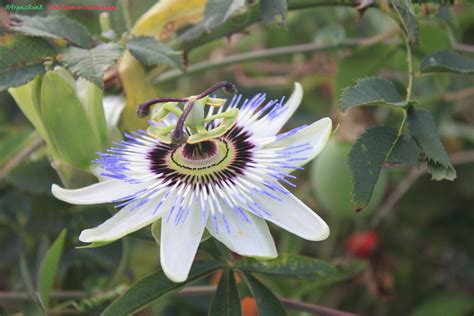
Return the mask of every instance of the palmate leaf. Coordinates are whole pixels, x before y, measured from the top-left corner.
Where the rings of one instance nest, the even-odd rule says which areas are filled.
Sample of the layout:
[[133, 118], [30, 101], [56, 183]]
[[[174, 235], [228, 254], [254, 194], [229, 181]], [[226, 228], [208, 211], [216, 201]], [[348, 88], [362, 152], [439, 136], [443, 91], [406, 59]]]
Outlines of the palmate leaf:
[[174, 50], [170, 48], [166, 45], [151, 37], [146, 37], [135, 37], [127, 41], [126, 46], [130, 51], [133, 56], [141, 63], [148, 66], [154, 66], [162, 64], [165, 64], [175, 68], [181, 68], [183, 63], [182, 62], [182, 53]]
[[466, 58], [462, 56], [457, 53], [449, 51], [440, 51], [426, 57], [421, 61], [420, 68], [420, 73], [434, 73], [443, 72], [465, 74], [474, 74], [474, 61]]
[[241, 316], [242, 314], [240, 300], [236, 283], [234, 274], [233, 270], [225, 269], [222, 274], [219, 284], [213, 299], [211, 303], [208, 315], [211, 316]]
[[282, 316], [287, 315], [286, 311], [277, 296], [270, 290], [258, 280], [250, 274], [246, 273], [241, 273], [254, 298], [255, 299], [259, 315], [262, 316]]
[[3, 33], [0, 29], [0, 91], [12, 87], [16, 87], [24, 84], [31, 80], [38, 75], [45, 74], [45, 69], [43, 65], [44, 61], [56, 55], [54, 48], [45, 40], [38, 38], [32, 38], [19, 34]]
[[92, 82], [101, 87], [102, 85], [103, 76], [106, 70], [112, 66], [121, 55], [122, 52], [118, 44], [114, 43], [105, 43], [97, 46], [91, 49], [84, 49], [76, 47], [69, 47], [63, 51], [62, 62], [65, 67], [75, 74]]
[[356, 106], [383, 105], [402, 107], [406, 105], [406, 103], [402, 97], [398, 92], [392, 82], [386, 80], [378, 77], [367, 77], [369, 78], [358, 79], [355, 85], [348, 87], [343, 90], [342, 98], [340, 106], [341, 110], [344, 111]]
[[187, 280], [182, 283], [176, 283], [169, 280], [162, 270], [142, 279], [133, 285], [120, 297], [109, 306], [102, 314], [104, 316], [122, 316], [129, 315], [142, 309], [152, 302], [165, 294], [179, 289], [183, 287], [187, 284], [203, 277], [213, 271], [224, 267], [224, 263], [217, 261], [202, 261], [200, 262], [195, 262], [192, 267]]
[[348, 163], [352, 174], [353, 192], [353, 203], [356, 210], [360, 211], [368, 204], [370, 200], [384, 163], [391, 150], [391, 149], [397, 138], [397, 132], [394, 128], [386, 126], [377, 126], [367, 130], [356, 142], [352, 147], [348, 158]]
[[40, 37], [55, 39], [63, 39], [81, 47], [90, 48], [92, 44], [92, 37], [82, 25], [61, 15], [41, 16], [35, 16], [13, 15], [12, 19], [19, 21], [20, 24], [12, 27], [13, 30], [20, 32], [26, 35]]
[[284, 276], [296, 278], [315, 279], [322, 278], [333, 274], [336, 270], [329, 264], [323, 261], [308, 257], [296, 255], [281, 255], [276, 258], [269, 260], [258, 260], [248, 257], [242, 259], [235, 263], [235, 267], [246, 272], [251, 272], [274, 275]]
[[435, 121], [431, 113], [425, 110], [410, 107], [408, 111], [408, 125], [409, 131], [420, 147], [427, 160], [428, 166], [428, 170], [431, 174], [433, 180], [443, 180], [441, 179], [454, 180], [456, 177], [456, 171], [451, 163], [438, 135]]

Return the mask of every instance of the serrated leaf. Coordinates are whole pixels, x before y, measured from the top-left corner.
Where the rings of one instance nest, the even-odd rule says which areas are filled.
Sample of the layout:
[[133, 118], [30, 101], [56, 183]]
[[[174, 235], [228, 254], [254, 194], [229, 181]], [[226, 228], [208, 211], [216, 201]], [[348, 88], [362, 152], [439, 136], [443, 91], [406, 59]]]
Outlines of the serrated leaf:
[[166, 293], [177, 290], [183, 287], [187, 284], [203, 277], [213, 271], [224, 267], [224, 263], [217, 261], [203, 261], [199, 262], [195, 262], [192, 267], [187, 280], [182, 283], [175, 283], [168, 279], [162, 270], [140, 280], [129, 288], [126, 292], [109, 306], [102, 314], [104, 316], [122, 316], [129, 315], [142, 309]]
[[400, 25], [407, 36], [410, 42], [416, 44], [418, 41], [418, 36], [419, 28], [417, 19], [413, 5], [411, 0], [390, 0], [393, 8], [396, 14]]
[[353, 107], [357, 106], [380, 105], [390, 105], [400, 107], [405, 106], [406, 103], [396, 89], [392, 82], [378, 77], [367, 77], [369, 78], [358, 79], [355, 85], [348, 87], [343, 90], [342, 99], [340, 107], [343, 112]]
[[234, 272], [228, 269], [225, 269], [222, 274], [215, 294], [213, 298], [210, 306], [208, 315], [213, 316], [241, 316], [242, 313], [241, 308], [240, 300], [235, 279]]
[[44, 67], [42, 63], [47, 59], [57, 54], [54, 48], [45, 40], [38, 38], [30, 38], [20, 34], [3, 33], [0, 29], [0, 91], [12, 87], [16, 87], [24, 84], [36, 77], [45, 73]]
[[286, 22], [287, 12], [287, 0], [261, 0], [260, 7], [262, 19], [265, 24], [272, 24], [274, 23], [283, 24]]
[[83, 107], [76, 94], [75, 88], [66, 80], [61, 75], [58, 71], [50, 71], [43, 77], [41, 89], [41, 111], [44, 124], [48, 131], [51, 139], [51, 145], [59, 155], [61, 162], [69, 164], [77, 168], [87, 170], [92, 159], [96, 158], [96, 152], [100, 151], [100, 147], [98, 137], [94, 134], [91, 126], [88, 121]]
[[393, 148], [388, 158], [387, 157], [387, 162], [394, 164], [405, 164], [409, 165], [418, 166], [420, 161], [420, 156], [421, 152], [418, 146], [411, 136], [406, 134], [402, 134], [398, 139]]
[[41, 263], [38, 275], [38, 283], [37, 287], [41, 300], [46, 307], [48, 306], [49, 296], [51, 289], [53, 285], [62, 252], [66, 235], [66, 230], [64, 229], [57, 238], [48, 250], [46, 254]]
[[63, 51], [62, 63], [73, 73], [90, 81], [101, 87], [105, 71], [113, 65], [121, 55], [121, 49], [117, 43], [105, 43], [107, 44], [102, 44], [91, 49], [85, 49], [74, 47], [69, 47]]
[[444, 180], [442, 179], [453, 180], [456, 178], [456, 172], [440, 140], [434, 119], [431, 113], [425, 110], [412, 108], [411, 106], [408, 111], [408, 124], [409, 132], [418, 144], [427, 160], [428, 166], [428, 170], [431, 174], [433, 180]]
[[92, 37], [82, 25], [61, 15], [37, 16], [13, 15], [12, 18], [19, 21], [20, 25], [15, 25], [12, 29], [27, 35], [55, 39], [64, 39], [80, 47], [90, 48], [92, 43]]
[[237, 11], [241, 9], [245, 6], [245, 0], [208, 0], [206, 4], [205, 10], [204, 25], [207, 30], [212, 30], [226, 21]]
[[235, 267], [247, 272], [251, 272], [274, 275], [284, 276], [296, 278], [315, 279], [321, 278], [333, 274], [336, 270], [329, 264], [323, 261], [313, 258], [296, 255], [281, 255], [276, 258], [269, 260], [259, 260], [247, 257], [240, 260], [235, 263]]
[[355, 143], [352, 147], [348, 159], [348, 164], [352, 174], [353, 192], [353, 204], [355, 209], [359, 211], [365, 207], [369, 202], [382, 169], [384, 163], [389, 153], [397, 138], [397, 132], [394, 128], [386, 126], [377, 126], [367, 130]]
[[182, 67], [182, 54], [170, 48], [166, 45], [151, 37], [135, 37], [126, 42], [126, 46], [130, 51], [133, 56], [141, 63], [148, 66], [154, 66], [164, 64], [177, 68]]
[[254, 298], [255, 299], [259, 315], [262, 316], [283, 316], [287, 314], [285, 309], [278, 298], [269, 289], [254, 277], [250, 274], [246, 273], [241, 273]]
[[420, 72], [425, 73], [431, 73], [446, 72], [451, 73], [470, 74], [474, 74], [474, 61], [466, 58], [462, 56], [457, 53], [449, 51], [441, 51], [433, 54], [424, 58], [421, 62], [420, 67]]

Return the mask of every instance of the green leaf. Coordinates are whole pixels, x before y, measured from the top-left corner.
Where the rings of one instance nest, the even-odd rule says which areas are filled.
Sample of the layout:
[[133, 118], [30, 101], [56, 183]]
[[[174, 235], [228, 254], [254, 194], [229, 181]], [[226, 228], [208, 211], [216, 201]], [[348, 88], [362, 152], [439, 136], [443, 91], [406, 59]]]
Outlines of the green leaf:
[[259, 315], [260, 316], [282, 316], [287, 314], [285, 309], [278, 298], [264, 285], [254, 277], [250, 274], [244, 272], [242, 275], [254, 298], [255, 299]]
[[60, 259], [63, 248], [66, 235], [66, 230], [64, 229], [48, 250], [40, 265], [38, 276], [38, 282], [37, 286], [40, 298], [47, 308], [48, 305], [50, 292], [53, 285]]
[[92, 37], [82, 25], [61, 15], [37, 16], [13, 15], [12, 18], [19, 21], [19, 25], [11, 28], [26, 35], [54, 39], [64, 39], [78, 46], [90, 48], [92, 44]]
[[388, 105], [402, 107], [406, 105], [406, 103], [396, 89], [392, 82], [386, 80], [378, 77], [371, 77], [358, 80], [355, 85], [348, 87], [343, 90], [342, 99], [340, 107], [343, 112], [353, 107], [357, 106], [380, 105]]
[[443, 72], [465, 74], [474, 74], [474, 61], [473, 61], [462, 56], [457, 53], [449, 51], [440, 51], [424, 58], [421, 62], [420, 67], [420, 73], [434, 73]]
[[86, 79], [96, 84], [101, 87], [102, 86], [103, 76], [106, 70], [112, 66], [120, 56], [122, 52], [118, 44], [114, 43], [105, 43], [107, 44], [102, 44], [91, 49], [85, 49], [74, 47], [70, 47], [64, 50], [63, 53], [62, 63], [73, 73]]
[[236, 283], [234, 273], [233, 271], [228, 269], [224, 269], [217, 289], [213, 299], [210, 306], [209, 313], [210, 316], [241, 316], [242, 313], [241, 308], [240, 300]]
[[88, 169], [92, 159], [96, 157], [96, 152], [100, 150], [98, 138], [94, 134], [91, 126], [88, 121], [83, 107], [76, 94], [75, 88], [66, 80], [62, 76], [59, 71], [50, 71], [43, 77], [41, 91], [41, 107], [44, 124], [48, 131], [51, 138], [51, 145], [59, 155], [61, 162], [66, 163], [81, 169]]
[[418, 146], [411, 136], [406, 134], [402, 134], [398, 139], [393, 148], [388, 158], [387, 157], [387, 162], [394, 164], [405, 164], [409, 165], [418, 166], [420, 161], [420, 156], [421, 152]]
[[408, 127], [410, 133], [418, 144], [427, 160], [428, 165], [428, 169], [434, 180], [444, 180], [442, 179], [453, 180], [456, 178], [456, 172], [440, 140], [434, 119], [431, 113], [425, 110], [417, 109], [410, 107], [408, 111]]
[[181, 68], [183, 66], [182, 57], [182, 53], [174, 50], [170, 48], [166, 45], [151, 37], [134, 37], [127, 41], [126, 46], [130, 51], [133, 56], [141, 63], [148, 66], [154, 66], [164, 64], [177, 68]]
[[241, 10], [245, 5], [245, 0], [208, 0], [206, 4], [205, 10], [204, 25], [207, 30], [211, 30], [222, 24], [228, 20], [235, 12]]
[[294, 293], [295, 297], [301, 297], [311, 293], [315, 290], [324, 287], [331, 286], [337, 283], [345, 281], [353, 278], [361, 272], [367, 267], [367, 262], [364, 260], [352, 260], [344, 266], [336, 267], [336, 272], [325, 277], [320, 278], [317, 282], [309, 282], [300, 286]]
[[353, 192], [353, 204], [356, 210], [359, 211], [366, 207], [370, 200], [384, 163], [397, 138], [397, 132], [394, 128], [386, 126], [377, 126], [367, 130], [356, 142], [352, 147], [348, 159], [348, 164], [352, 174]]
[[142, 279], [130, 287], [128, 291], [111, 304], [102, 314], [104, 316], [114, 316], [129, 315], [142, 309], [166, 293], [177, 290], [183, 287], [187, 284], [203, 277], [213, 271], [224, 267], [224, 263], [217, 261], [202, 261], [200, 262], [195, 262], [192, 267], [187, 280], [182, 283], [176, 283], [169, 280], [161, 269], [156, 273]]
[[33, 283], [31, 277], [29, 268], [25, 258], [22, 254], [20, 257], [20, 274], [26, 289], [28, 296], [32, 301], [36, 301], [36, 297]]
[[252, 272], [297, 278], [314, 279], [325, 277], [334, 273], [335, 269], [329, 264], [323, 261], [313, 258], [296, 255], [279, 255], [277, 258], [269, 260], [259, 260], [248, 257], [243, 258], [235, 263], [235, 268], [248, 272]]
[[96, 136], [100, 141], [103, 149], [108, 145], [108, 135], [107, 124], [104, 110], [103, 101], [103, 91], [96, 85], [82, 78], [79, 78], [76, 83], [77, 90], [78, 92], [78, 96], [84, 107], [87, 118]]
[[285, 24], [287, 15], [287, 0], [261, 0], [260, 7], [262, 19], [265, 24], [271, 24], [276, 23], [281, 25]]
[[418, 36], [419, 28], [418, 23], [413, 5], [411, 0], [390, 0], [390, 1], [395, 12], [399, 23], [411, 43], [416, 44], [418, 41]]
[[48, 132], [44, 124], [40, 105], [40, 101], [42, 77], [36, 77], [35, 79], [19, 87], [9, 89], [8, 91], [13, 97], [23, 113], [28, 119], [49, 146], [49, 150], [54, 158], [58, 158], [58, 154], [53, 146]]
[[16, 87], [24, 84], [36, 77], [45, 73], [43, 62], [47, 59], [57, 54], [54, 48], [45, 40], [38, 38], [30, 38], [19, 34], [3, 33], [0, 29], [0, 92], [11, 87]]

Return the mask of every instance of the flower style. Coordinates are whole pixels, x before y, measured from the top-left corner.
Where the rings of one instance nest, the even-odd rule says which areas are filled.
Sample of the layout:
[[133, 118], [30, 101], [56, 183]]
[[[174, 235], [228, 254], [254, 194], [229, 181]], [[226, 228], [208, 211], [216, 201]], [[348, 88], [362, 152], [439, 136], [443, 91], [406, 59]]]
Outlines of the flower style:
[[[225, 105], [223, 99], [214, 99], [200, 129], [187, 126], [183, 129], [189, 138], [183, 142], [166, 141], [163, 130], [171, 131], [167, 126], [178, 126], [179, 118], [172, 113], [164, 118], [162, 114], [153, 114], [148, 131], [142, 130], [125, 135], [126, 139], [119, 142], [96, 160], [106, 180], [83, 188], [71, 190], [52, 185], [52, 193], [59, 199], [74, 204], [117, 203], [118, 212], [99, 226], [82, 231], [79, 238], [82, 242], [101, 245], [111, 242], [151, 224], [153, 232], [158, 232], [161, 225], [160, 248], [160, 258], [163, 271], [172, 281], [179, 282], [186, 280], [205, 228], [213, 236], [233, 251], [243, 256], [273, 258], [278, 255], [266, 221], [269, 221], [302, 238], [315, 241], [324, 240], [329, 236], [329, 228], [322, 219], [284, 187], [281, 183], [294, 186], [289, 180], [295, 178], [291, 173], [313, 159], [324, 147], [331, 133], [332, 123], [329, 118], [323, 118], [310, 125], [304, 125], [281, 134], [277, 134], [299, 106], [303, 94], [301, 86], [296, 82], [294, 92], [284, 105], [284, 99], [265, 102], [265, 95], [259, 94], [241, 103], [241, 96], [235, 96]], [[212, 131], [223, 125], [228, 117], [233, 117], [227, 127], [214, 135]], [[196, 135], [208, 135], [193, 142], [189, 140]], [[153, 120], [153, 115], [161, 116], [159, 122]]]

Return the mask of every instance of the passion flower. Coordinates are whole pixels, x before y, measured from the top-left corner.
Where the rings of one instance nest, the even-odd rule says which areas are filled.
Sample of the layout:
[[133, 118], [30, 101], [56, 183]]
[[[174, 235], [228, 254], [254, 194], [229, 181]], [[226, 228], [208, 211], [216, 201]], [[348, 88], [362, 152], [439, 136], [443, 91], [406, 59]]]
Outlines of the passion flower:
[[[278, 255], [266, 221], [269, 221], [302, 238], [315, 241], [327, 239], [330, 230], [325, 222], [280, 183], [295, 186], [289, 181], [295, 177], [289, 173], [300, 168], [324, 149], [330, 135], [332, 124], [330, 118], [324, 118], [308, 126], [304, 125], [281, 134], [277, 134], [299, 106], [303, 93], [300, 85], [295, 83], [295, 90], [287, 102], [282, 99], [265, 102], [265, 94], [258, 94], [241, 102], [242, 96], [233, 96], [230, 101], [200, 95], [184, 99], [175, 100], [167, 99], [168, 103], [155, 105], [149, 112], [150, 104], [164, 101], [150, 102], [140, 108], [141, 116], [151, 113], [150, 128], [125, 135], [125, 140], [118, 142], [115, 147], [100, 155], [96, 162], [106, 180], [84, 188], [72, 190], [53, 185], [52, 192], [59, 199], [74, 204], [116, 203], [120, 210], [109, 219], [97, 227], [84, 230], [79, 237], [80, 241], [100, 245], [111, 242], [151, 224], [156, 232], [161, 224], [160, 249], [162, 269], [172, 281], [181, 282], [186, 279], [205, 229], [213, 236], [233, 251], [243, 256], [273, 258]], [[206, 106], [210, 106], [205, 116], [203, 110]], [[179, 106], [185, 102], [183, 110]]]

